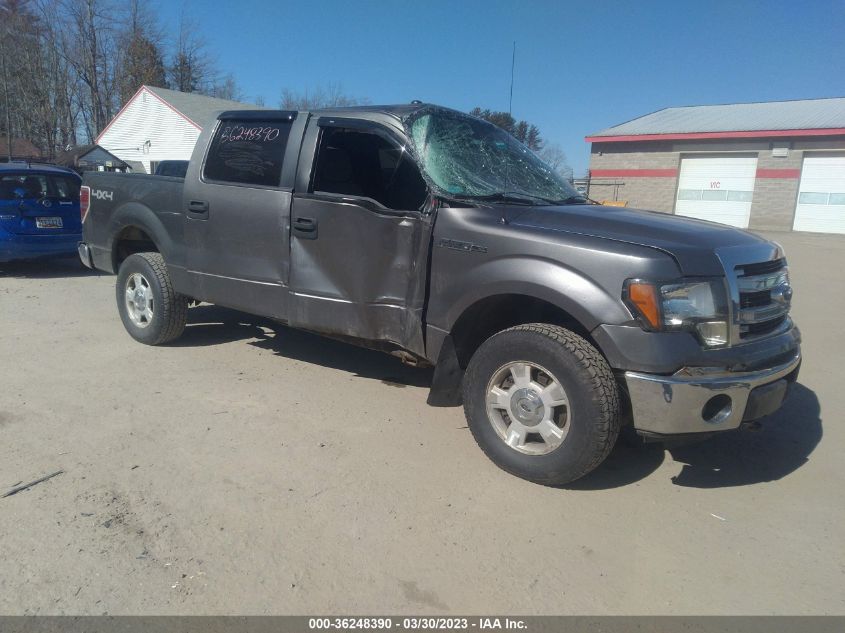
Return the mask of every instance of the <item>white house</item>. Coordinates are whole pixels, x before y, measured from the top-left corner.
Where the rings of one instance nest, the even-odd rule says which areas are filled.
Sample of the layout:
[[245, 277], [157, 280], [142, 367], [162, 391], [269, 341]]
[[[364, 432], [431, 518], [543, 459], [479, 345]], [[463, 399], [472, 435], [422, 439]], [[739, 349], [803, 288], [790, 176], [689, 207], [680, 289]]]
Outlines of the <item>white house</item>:
[[250, 104], [144, 85], [129, 100], [96, 139], [96, 143], [138, 170], [140, 164], [147, 173], [153, 173], [160, 160], [188, 160], [203, 127], [214, 121], [215, 114], [222, 110], [229, 110], [258, 108]]

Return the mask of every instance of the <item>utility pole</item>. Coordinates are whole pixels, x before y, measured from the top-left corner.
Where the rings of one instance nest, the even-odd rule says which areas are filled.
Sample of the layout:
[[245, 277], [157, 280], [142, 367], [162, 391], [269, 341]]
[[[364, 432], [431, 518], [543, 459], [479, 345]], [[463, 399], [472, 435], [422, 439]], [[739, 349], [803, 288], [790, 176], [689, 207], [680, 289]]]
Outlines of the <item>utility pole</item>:
[[510, 88], [509, 109], [508, 111], [511, 116], [512, 114], [512, 105], [513, 93], [514, 77], [515, 59], [516, 43], [514, 40], [513, 45], [512, 58], [511, 79]]

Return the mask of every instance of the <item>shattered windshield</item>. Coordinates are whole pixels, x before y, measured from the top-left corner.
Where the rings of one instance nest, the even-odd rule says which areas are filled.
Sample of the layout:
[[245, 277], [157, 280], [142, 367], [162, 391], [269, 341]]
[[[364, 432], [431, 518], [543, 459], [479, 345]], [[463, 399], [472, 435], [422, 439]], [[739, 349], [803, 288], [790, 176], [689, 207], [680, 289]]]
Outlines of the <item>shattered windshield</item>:
[[521, 201], [531, 204], [541, 204], [584, 201], [584, 197], [529, 149], [503, 130], [487, 122], [458, 113], [435, 111], [423, 114], [410, 122], [409, 131], [423, 170], [436, 187], [456, 198], [484, 199], [492, 201]]

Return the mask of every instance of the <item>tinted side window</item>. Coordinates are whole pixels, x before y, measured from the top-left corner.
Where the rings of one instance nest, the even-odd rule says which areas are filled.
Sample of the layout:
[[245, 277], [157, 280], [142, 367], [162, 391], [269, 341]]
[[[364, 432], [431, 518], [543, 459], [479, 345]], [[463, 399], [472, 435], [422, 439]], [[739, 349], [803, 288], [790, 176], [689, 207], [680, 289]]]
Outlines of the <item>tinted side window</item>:
[[378, 134], [352, 129], [327, 127], [322, 130], [318, 151], [312, 189], [316, 191], [371, 198], [388, 208], [398, 210], [420, 210], [427, 193], [426, 186], [415, 163], [401, 146]]
[[221, 121], [212, 140], [204, 168], [204, 178], [211, 180], [265, 186], [279, 186], [283, 159], [291, 127], [291, 121], [268, 121], [252, 120], [246, 121]]
[[172, 160], [162, 161], [157, 167], [155, 171], [156, 175], [185, 178], [189, 162], [190, 161]]

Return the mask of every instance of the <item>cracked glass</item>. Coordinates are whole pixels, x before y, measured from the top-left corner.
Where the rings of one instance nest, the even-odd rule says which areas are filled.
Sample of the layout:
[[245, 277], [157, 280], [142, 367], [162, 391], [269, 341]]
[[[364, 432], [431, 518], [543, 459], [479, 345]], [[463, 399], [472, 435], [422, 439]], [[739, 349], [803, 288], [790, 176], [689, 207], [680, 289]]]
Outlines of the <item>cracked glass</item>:
[[430, 183], [451, 197], [536, 204], [582, 202], [586, 200], [566, 181], [525, 146], [503, 130], [488, 122], [455, 112], [435, 110], [421, 113], [406, 124], [421, 167]]

